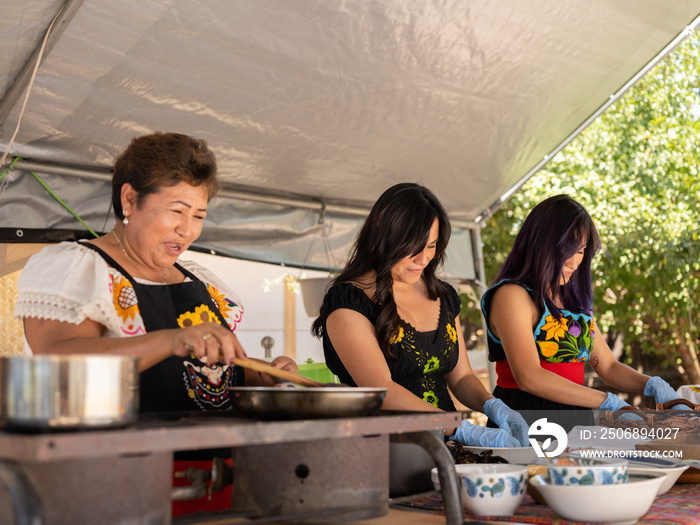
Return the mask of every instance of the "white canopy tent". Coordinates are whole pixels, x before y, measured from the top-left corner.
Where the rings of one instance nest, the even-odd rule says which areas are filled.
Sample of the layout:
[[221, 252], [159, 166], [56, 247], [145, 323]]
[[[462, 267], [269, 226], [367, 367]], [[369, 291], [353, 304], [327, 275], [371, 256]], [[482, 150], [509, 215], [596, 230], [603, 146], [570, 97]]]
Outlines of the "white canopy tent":
[[700, 0], [257, 0], [5, 0], [0, 19], [3, 52], [0, 56], [0, 153], [7, 152], [0, 196], [0, 242], [51, 242], [87, 229], [38, 182], [33, 173], [95, 232], [109, 231], [113, 223], [110, 207], [110, 166], [132, 137], [157, 130], [182, 132], [206, 139], [217, 156], [226, 191], [212, 202], [204, 231], [194, 248], [245, 259], [319, 269], [342, 266], [359, 224], [376, 198], [390, 185], [404, 181], [422, 182], [433, 190], [449, 210], [455, 227], [445, 273], [456, 281], [481, 280], [479, 231], [486, 220], [520, 185], [697, 26]]

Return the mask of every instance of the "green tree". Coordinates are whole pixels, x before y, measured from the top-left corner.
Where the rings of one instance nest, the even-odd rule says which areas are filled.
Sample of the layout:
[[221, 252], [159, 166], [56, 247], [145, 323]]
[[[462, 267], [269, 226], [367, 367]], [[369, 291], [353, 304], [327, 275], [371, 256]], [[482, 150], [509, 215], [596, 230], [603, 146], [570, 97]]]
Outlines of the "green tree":
[[697, 356], [700, 320], [700, 186], [697, 161], [700, 137], [700, 37], [693, 36], [660, 63], [524, 185], [489, 221], [482, 233], [487, 279], [493, 279], [503, 263], [521, 223], [535, 204], [550, 195], [568, 193], [586, 207], [597, 225], [603, 244], [603, 251], [594, 259], [595, 315], [612, 348], [622, 349], [620, 356], [626, 363], [684, 382], [700, 383], [700, 369]]

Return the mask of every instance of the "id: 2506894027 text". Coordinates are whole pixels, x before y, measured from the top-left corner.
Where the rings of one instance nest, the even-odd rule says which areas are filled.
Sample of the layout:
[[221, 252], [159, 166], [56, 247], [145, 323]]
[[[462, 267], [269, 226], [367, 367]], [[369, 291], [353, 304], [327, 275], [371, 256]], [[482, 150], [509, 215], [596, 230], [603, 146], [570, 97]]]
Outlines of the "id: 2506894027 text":
[[675, 439], [680, 429], [679, 427], [657, 428], [619, 428], [601, 427], [595, 430], [589, 429], [581, 429], [580, 439], [587, 439], [616, 440], [643, 439]]

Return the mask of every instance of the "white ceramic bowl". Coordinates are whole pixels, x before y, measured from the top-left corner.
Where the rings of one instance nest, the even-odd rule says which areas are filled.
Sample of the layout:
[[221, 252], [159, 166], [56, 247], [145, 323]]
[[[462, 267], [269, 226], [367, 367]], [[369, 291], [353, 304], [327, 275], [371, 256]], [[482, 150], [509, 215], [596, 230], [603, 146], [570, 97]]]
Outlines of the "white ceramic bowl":
[[550, 483], [557, 485], [605, 485], [626, 483], [628, 478], [628, 460], [622, 459], [589, 458], [568, 454], [564, 454], [550, 459], [546, 462]]
[[455, 466], [461, 487], [461, 499], [466, 513], [479, 516], [512, 516], [522, 500], [527, 489], [528, 479], [527, 466], [500, 464], [459, 464]]
[[530, 482], [553, 510], [562, 518], [573, 521], [614, 523], [618, 525], [633, 524], [647, 512], [655, 499], [659, 488], [666, 478], [666, 474], [660, 473], [655, 475], [641, 476], [631, 476], [626, 483], [606, 485], [552, 485], [545, 476], [537, 475], [530, 478]]
[[535, 463], [537, 460], [537, 456], [535, 451], [532, 446], [524, 447], [488, 447], [462, 446], [466, 449], [476, 454], [480, 454], [486, 451], [492, 451], [492, 456], [499, 456], [511, 464], [525, 465]]
[[436, 491], [441, 491], [441, 485], [439, 480], [438, 469], [436, 468], [432, 468], [431, 471], [431, 480]]
[[657, 493], [657, 496], [667, 492], [677, 481], [683, 472], [689, 468], [687, 465], [667, 468], [666, 467], [662, 468], [651, 466], [644, 466], [631, 463], [628, 469], [629, 476], [654, 475], [660, 473], [667, 474]]
[[[440, 491], [441, 487], [438, 472], [438, 468], [436, 467], [431, 469], [431, 479], [433, 486], [436, 491]], [[464, 464], [456, 464], [455, 467], [458, 477], [460, 470], [464, 470]], [[481, 465], [489, 465], [487, 464], [478, 464]], [[500, 464], [503, 465], [508, 465], [506, 464]], [[545, 468], [544, 466], [541, 468]]]

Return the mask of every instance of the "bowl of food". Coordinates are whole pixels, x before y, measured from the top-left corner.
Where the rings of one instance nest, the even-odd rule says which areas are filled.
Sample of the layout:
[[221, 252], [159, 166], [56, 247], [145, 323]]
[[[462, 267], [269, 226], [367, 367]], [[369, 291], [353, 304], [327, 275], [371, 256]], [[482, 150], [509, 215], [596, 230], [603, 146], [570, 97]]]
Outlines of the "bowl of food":
[[481, 447], [465, 445], [455, 441], [448, 441], [446, 444], [450, 450], [456, 463], [494, 463], [498, 462], [522, 465], [532, 464], [537, 461], [537, 456], [535, 451], [532, 446], [522, 447]]
[[[493, 463], [495, 464], [459, 464], [455, 465], [457, 476], [460, 482], [461, 497], [464, 510], [469, 514], [479, 516], [512, 516], [522, 500], [527, 489], [528, 479], [527, 466]], [[431, 471], [431, 477], [437, 490], [441, 490], [437, 473], [437, 467]]]
[[477, 454], [481, 454], [490, 450], [492, 456], [501, 457], [510, 464], [527, 465], [536, 462], [537, 456], [535, 451], [532, 446], [524, 447], [485, 447], [465, 446], [465, 448]]
[[556, 485], [605, 485], [626, 483], [628, 478], [628, 460], [622, 459], [590, 458], [568, 454], [564, 454], [547, 460], [546, 464], [550, 482]]
[[629, 475], [627, 483], [588, 485], [574, 484], [566, 485], [552, 483], [546, 475], [535, 475], [529, 480], [550, 507], [561, 517], [567, 520], [582, 522], [604, 522], [619, 525], [633, 524], [649, 510], [667, 474], [658, 473], [651, 475]]

